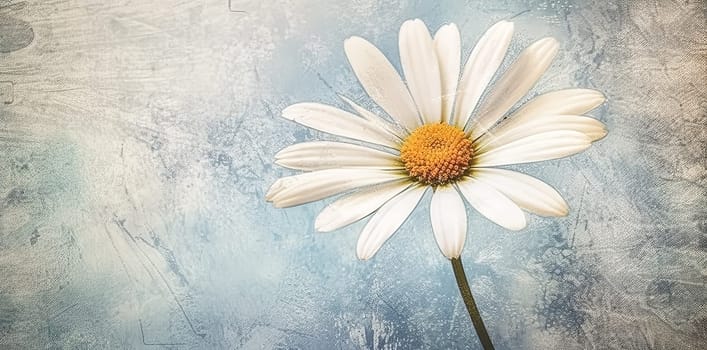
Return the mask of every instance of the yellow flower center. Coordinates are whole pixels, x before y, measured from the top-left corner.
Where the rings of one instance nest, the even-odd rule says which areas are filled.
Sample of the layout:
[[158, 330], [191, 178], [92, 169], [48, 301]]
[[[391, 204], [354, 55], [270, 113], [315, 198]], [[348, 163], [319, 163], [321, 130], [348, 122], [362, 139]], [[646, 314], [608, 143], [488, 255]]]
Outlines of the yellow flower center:
[[459, 127], [443, 124], [428, 124], [415, 129], [404, 141], [400, 150], [400, 158], [411, 177], [422, 183], [435, 186], [452, 182], [463, 176], [472, 161], [473, 153], [473, 144]]

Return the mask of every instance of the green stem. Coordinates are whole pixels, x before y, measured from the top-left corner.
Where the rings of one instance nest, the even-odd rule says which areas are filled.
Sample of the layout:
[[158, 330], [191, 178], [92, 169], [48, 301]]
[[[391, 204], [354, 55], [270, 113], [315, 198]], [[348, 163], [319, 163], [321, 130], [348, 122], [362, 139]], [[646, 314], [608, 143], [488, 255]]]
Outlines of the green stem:
[[493, 350], [494, 348], [477, 307], [470, 289], [462, 264], [461, 258], [452, 258], [451, 261], [457, 284], [464, 302], [477, 334], [484, 350]]

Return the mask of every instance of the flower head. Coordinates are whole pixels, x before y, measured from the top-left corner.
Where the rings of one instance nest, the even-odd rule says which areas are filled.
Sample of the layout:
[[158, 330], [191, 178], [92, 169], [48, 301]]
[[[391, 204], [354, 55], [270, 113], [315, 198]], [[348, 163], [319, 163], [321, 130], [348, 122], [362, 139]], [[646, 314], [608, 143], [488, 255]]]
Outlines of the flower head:
[[520, 230], [526, 226], [524, 210], [543, 216], [562, 216], [567, 214], [568, 206], [556, 190], [535, 177], [496, 167], [561, 158], [583, 151], [606, 134], [603, 123], [582, 115], [605, 102], [601, 92], [587, 89], [566, 89], [539, 95], [509, 114], [510, 109], [527, 94], [547, 69], [558, 51], [559, 45], [554, 38], [545, 38], [535, 42], [523, 51], [493, 85], [489, 84], [505, 57], [513, 32], [513, 24], [504, 20], [495, 24], [480, 39], [461, 70], [461, 47], [459, 31], [454, 24], [444, 25], [432, 36], [423, 22], [417, 19], [404, 22], [400, 30], [399, 42], [400, 58], [405, 81], [381, 52], [373, 45], [359, 36], [345, 40], [345, 52], [356, 76], [367, 93], [388, 116], [379, 116], [342, 96], [354, 113], [319, 103], [298, 103], [283, 110], [284, 117], [311, 128], [356, 141], [357, 143], [320, 141], [299, 143], [285, 148], [275, 156], [278, 164], [304, 173], [279, 179], [272, 186], [265, 197], [277, 207], [289, 207], [345, 193], [325, 208], [316, 219], [315, 226], [319, 231], [332, 231], [372, 215], [357, 240], [357, 256], [361, 259], [371, 258], [387, 239], [394, 234], [428, 191], [432, 191], [430, 214], [433, 233], [441, 251], [448, 258], [459, 258], [465, 241], [467, 226], [466, 202], [487, 218], [507, 229]]

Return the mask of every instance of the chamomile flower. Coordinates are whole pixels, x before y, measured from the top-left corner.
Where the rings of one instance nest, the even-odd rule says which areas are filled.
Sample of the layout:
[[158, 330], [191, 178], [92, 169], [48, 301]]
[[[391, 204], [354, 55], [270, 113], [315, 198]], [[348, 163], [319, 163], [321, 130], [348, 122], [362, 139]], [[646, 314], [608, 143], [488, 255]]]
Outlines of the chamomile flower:
[[462, 67], [460, 33], [454, 24], [444, 25], [432, 36], [423, 22], [417, 19], [404, 22], [400, 30], [399, 47], [403, 79], [383, 53], [363, 38], [351, 37], [344, 42], [345, 52], [354, 72], [367, 94], [388, 116], [379, 116], [342, 96], [352, 112], [319, 103], [300, 103], [289, 106], [281, 113], [284, 117], [307, 127], [354, 141], [350, 142], [314, 141], [289, 146], [276, 154], [276, 164], [305, 172], [281, 178], [273, 184], [265, 198], [277, 207], [290, 207], [344, 193], [317, 216], [315, 226], [318, 231], [332, 231], [370, 216], [359, 237], [356, 252], [359, 259], [370, 259], [400, 227], [427, 192], [431, 192], [430, 214], [432, 230], [441, 252], [450, 259], [458, 258], [464, 245], [467, 229], [467, 205], [502, 227], [518, 231], [526, 226], [525, 211], [544, 216], [564, 216], [569, 207], [557, 191], [540, 180], [522, 173], [501, 168], [508, 165], [556, 159], [581, 152], [607, 134], [603, 123], [583, 115], [604, 102], [604, 96], [596, 90], [574, 88], [545, 93], [532, 99], [512, 112], [512, 108], [526, 95], [549, 67], [560, 46], [553, 37], [538, 40], [522, 51], [512, 64], [491, 84], [506, 54], [514, 29], [512, 22], [502, 21], [492, 26], [481, 38]]

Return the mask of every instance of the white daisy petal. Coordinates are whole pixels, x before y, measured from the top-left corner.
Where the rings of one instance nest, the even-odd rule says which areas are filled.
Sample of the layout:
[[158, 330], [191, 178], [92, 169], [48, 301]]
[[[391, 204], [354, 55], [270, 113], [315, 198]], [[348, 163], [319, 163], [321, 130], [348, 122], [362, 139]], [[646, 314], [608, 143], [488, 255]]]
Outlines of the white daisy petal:
[[591, 139], [585, 134], [575, 131], [556, 131], [544, 132], [522, 138], [503, 144], [494, 145], [494, 147], [488, 147], [478, 154], [474, 156], [474, 167], [486, 167], [533, 162], [560, 158], [583, 151], [591, 145]]
[[496, 123], [500, 118], [504, 116], [513, 105], [529, 92], [550, 65], [559, 49], [559, 44], [555, 38], [545, 38], [537, 41], [524, 50], [510, 67], [494, 85], [484, 102], [479, 108], [478, 118], [468, 124], [466, 130], [472, 132], [472, 139], [479, 137]]
[[440, 69], [441, 79], [442, 106], [441, 117], [441, 121], [449, 123], [453, 109], [459, 77], [461, 60], [461, 51], [460, 34], [456, 25], [452, 23], [441, 27], [436, 33], [434, 37], [434, 45]]
[[359, 237], [357, 245], [357, 255], [359, 259], [364, 260], [370, 259], [380, 248], [387, 239], [391, 237], [407, 218], [420, 201], [427, 188], [426, 186], [415, 185], [410, 187], [387, 202], [374, 214], [365, 226]]
[[439, 123], [441, 115], [441, 83], [439, 66], [433, 42], [426, 25], [419, 19], [405, 21], [400, 28], [399, 41], [400, 58], [402, 67], [408, 87], [422, 119], [426, 124]]
[[507, 229], [516, 231], [526, 227], [526, 221], [524, 213], [514, 202], [491, 186], [481, 181], [467, 177], [461, 181], [457, 182], [457, 186], [471, 206], [488, 219]]
[[399, 160], [399, 156], [382, 151], [363, 146], [339, 142], [321, 141], [300, 143], [289, 146], [277, 153], [275, 156], [277, 164], [291, 169], [310, 171], [334, 168], [351, 167], [365, 167], [381, 169], [402, 169], [403, 167]]
[[385, 120], [379, 116], [355, 103], [355, 102], [340, 94], [339, 97], [352, 107], [358, 114], [370, 122], [376, 125], [380, 128], [386, 130], [397, 137], [401, 141], [407, 136], [407, 132], [402, 129], [401, 127], [396, 124], [392, 124]]
[[460, 255], [465, 242], [467, 227], [467, 222], [466, 209], [464, 203], [456, 189], [450, 185], [438, 186], [435, 190], [431, 199], [430, 208], [431, 223], [436, 241], [442, 253], [449, 258], [458, 258]]
[[514, 26], [512, 22], [500, 21], [487, 30], [477, 43], [466, 62], [461, 79], [458, 86], [453, 121], [456, 126], [463, 128], [474, 110], [481, 96], [502, 62], [509, 46], [514, 30]]
[[281, 178], [274, 183], [266, 195], [266, 200], [273, 202], [274, 207], [290, 207], [318, 200], [357, 188], [401, 179], [406, 176], [398, 172], [363, 168], [340, 168], [315, 171]]
[[486, 148], [501, 144], [505, 144], [524, 137], [544, 132], [565, 130], [572, 131], [576, 131], [585, 134], [593, 141], [597, 140], [605, 136], [607, 132], [604, 124], [595, 119], [583, 116], [567, 115], [544, 115], [538, 116], [521, 123], [511, 121], [502, 124], [494, 128], [480, 137], [475, 144], [475, 149], [479, 152], [483, 152]]
[[567, 204], [559, 193], [549, 185], [538, 179], [525, 174], [509, 170], [494, 168], [479, 168], [474, 170], [473, 177], [490, 185], [514, 202], [523, 209], [542, 216], [565, 216], [568, 212], [568, 208]]
[[398, 148], [398, 139], [391, 133], [368, 121], [353, 114], [331, 106], [317, 103], [298, 103], [285, 108], [282, 113], [283, 117], [308, 127], [331, 134], [394, 148]]
[[318, 232], [329, 232], [340, 228], [355, 222], [367, 216], [379, 208], [386, 202], [410, 185], [409, 179], [404, 179], [373, 186], [367, 188], [361, 189], [349, 195], [344, 196], [331, 203], [320, 212], [315, 221], [315, 227]]
[[588, 89], [573, 89], [561, 90], [545, 93], [534, 98], [524, 104], [507, 119], [514, 123], [521, 123], [540, 115], [582, 115], [592, 110], [606, 101], [604, 95], [599, 91]]
[[399, 123], [409, 131], [413, 130], [421, 124], [414, 102], [409, 92], [396, 70], [384, 55], [373, 45], [361, 37], [351, 37], [345, 41], [345, 52], [354, 72], [367, 94], [384, 110]]

